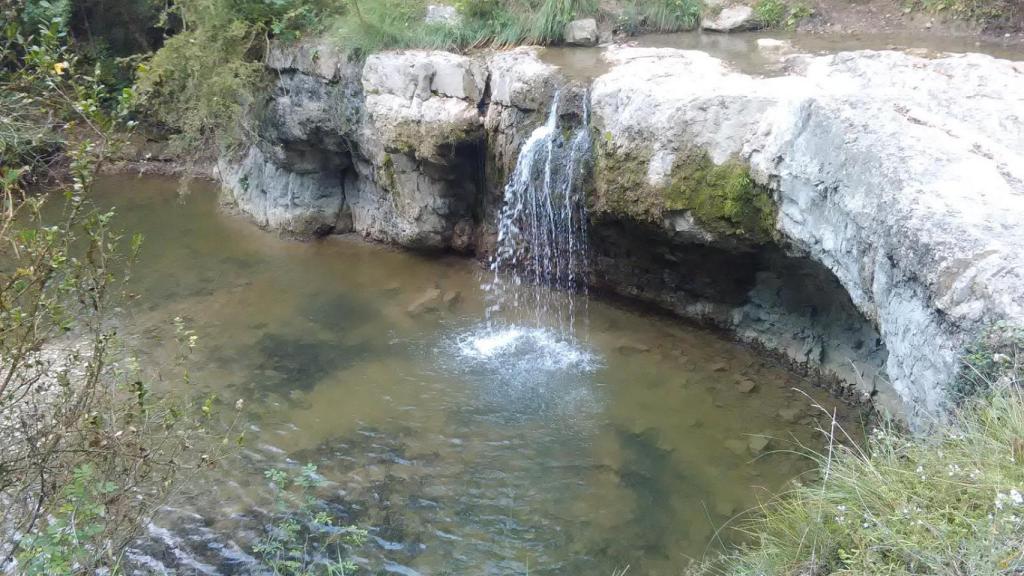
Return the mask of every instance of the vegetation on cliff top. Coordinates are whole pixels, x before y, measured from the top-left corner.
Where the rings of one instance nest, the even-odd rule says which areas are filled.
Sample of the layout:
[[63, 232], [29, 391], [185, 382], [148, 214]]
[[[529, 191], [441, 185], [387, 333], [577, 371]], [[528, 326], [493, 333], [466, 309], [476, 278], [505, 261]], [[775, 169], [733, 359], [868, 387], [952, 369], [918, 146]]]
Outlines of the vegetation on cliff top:
[[[179, 151], [200, 152], [229, 148], [252, 137], [254, 131], [244, 112], [258, 103], [261, 84], [269, 80], [262, 64], [272, 39], [292, 40], [305, 35], [323, 35], [354, 57], [389, 48], [423, 48], [457, 50], [487, 46], [507, 46], [527, 43], [552, 44], [562, 41], [566, 25], [575, 18], [601, 15], [598, 0], [458, 0], [455, 20], [427, 22], [428, 0], [349, 0], [341, 2], [315, 0], [179, 0], [170, 6], [164, 20], [177, 22], [177, 30], [141, 69], [139, 85], [146, 116], [169, 128]], [[628, 0], [614, 25], [630, 34], [644, 30], [671, 31], [692, 28], [698, 23], [701, 0]]]
[[873, 432], [867, 446], [861, 448], [838, 426], [825, 432], [835, 440], [829, 452], [809, 454], [818, 464], [818, 478], [771, 499], [726, 530], [737, 530], [746, 546], [700, 566], [693, 573], [699, 575], [816, 575], [1019, 574], [1024, 572], [1024, 366], [1024, 339], [1019, 331], [1003, 331], [997, 347], [987, 337], [966, 359], [962, 374], [978, 395], [964, 399], [961, 407], [949, 422], [939, 423], [929, 437], [911, 436], [887, 426]]
[[753, 181], [748, 168], [742, 162], [731, 160], [717, 166], [707, 154], [700, 154], [679, 163], [673, 173], [671, 183], [664, 192], [664, 205], [666, 210], [688, 210], [700, 224], [712, 233], [728, 236], [739, 236], [759, 242], [768, 242], [774, 237], [777, 208], [769, 190]]

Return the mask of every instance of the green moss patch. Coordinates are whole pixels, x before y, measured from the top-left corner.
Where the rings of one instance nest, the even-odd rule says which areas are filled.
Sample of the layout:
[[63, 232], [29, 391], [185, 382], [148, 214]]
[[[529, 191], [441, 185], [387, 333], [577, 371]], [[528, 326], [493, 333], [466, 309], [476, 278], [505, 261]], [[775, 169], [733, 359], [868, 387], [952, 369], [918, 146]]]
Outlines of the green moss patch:
[[626, 217], [646, 221], [659, 221], [663, 207], [663, 203], [658, 195], [651, 191], [646, 179], [647, 161], [642, 155], [618, 150], [613, 148], [609, 137], [597, 140], [597, 153], [595, 165], [595, 183], [596, 195], [592, 202], [591, 210], [597, 214], [603, 213], [618, 217]]
[[774, 241], [777, 209], [770, 190], [754, 182], [746, 165], [736, 159], [716, 165], [704, 151], [682, 156], [674, 165], [668, 185], [655, 187], [650, 185], [647, 179], [649, 157], [646, 151], [625, 151], [615, 147], [607, 138], [597, 138], [596, 194], [591, 207], [595, 214], [604, 214], [658, 223], [667, 211], [688, 211], [703, 228], [718, 236], [739, 237], [758, 242]]
[[665, 210], [686, 210], [691, 212], [697, 222], [712, 233], [730, 236], [744, 236], [760, 242], [771, 241], [774, 236], [777, 208], [768, 189], [754, 182], [750, 176], [749, 169], [739, 161], [732, 160], [717, 166], [705, 152], [685, 159], [677, 164], [673, 171], [671, 183], [663, 192]]

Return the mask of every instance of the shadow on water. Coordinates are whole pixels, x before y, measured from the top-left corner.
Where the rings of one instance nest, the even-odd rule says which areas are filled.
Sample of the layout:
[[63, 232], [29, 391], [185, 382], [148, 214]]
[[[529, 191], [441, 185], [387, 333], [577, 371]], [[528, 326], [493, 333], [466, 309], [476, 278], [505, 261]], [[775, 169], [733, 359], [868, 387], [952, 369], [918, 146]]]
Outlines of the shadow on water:
[[330, 294], [311, 300], [303, 309], [300, 314], [312, 322], [326, 329], [337, 329], [350, 330], [366, 326], [379, 316], [372, 303], [366, 301], [349, 294]]

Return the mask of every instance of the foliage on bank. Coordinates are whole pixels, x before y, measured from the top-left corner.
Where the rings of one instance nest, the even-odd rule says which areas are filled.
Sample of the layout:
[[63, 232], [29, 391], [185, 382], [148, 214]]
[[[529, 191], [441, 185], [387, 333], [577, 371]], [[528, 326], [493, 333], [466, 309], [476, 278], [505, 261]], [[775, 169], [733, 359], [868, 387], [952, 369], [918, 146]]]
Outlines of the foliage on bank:
[[836, 440], [827, 452], [813, 454], [821, 478], [765, 502], [749, 519], [732, 528], [748, 543], [736, 552], [698, 567], [695, 575], [818, 575], [1019, 574], [1024, 572], [1024, 343], [1024, 339], [1002, 340], [996, 349], [984, 344], [973, 353], [963, 369], [980, 395], [966, 400], [950, 422], [940, 423], [932, 435], [925, 437], [911, 436], [888, 427], [873, 432], [867, 446], [859, 449], [841, 429], [830, 430]]
[[[95, 173], [130, 129], [131, 90], [113, 91], [99, 79], [98, 64], [78, 55], [69, 43], [67, 2], [19, 2], [7, 13], [0, 58], [0, 86], [7, 105], [0, 156], [0, 446], [0, 570], [29, 575], [117, 573], [125, 550], [157, 508], [180, 487], [180, 478], [217, 460], [216, 442], [206, 451], [211, 432], [212, 401], [164, 397], [156, 391], [158, 367], [146, 369], [117, 330], [117, 310], [131, 302], [126, 284], [142, 238], [118, 232], [112, 211], [98, 209], [89, 199]], [[187, 359], [195, 343], [193, 334], [178, 325], [180, 356], [164, 372], [188, 380]], [[62, 168], [56, 191], [48, 195], [26, 189], [33, 177], [53, 171], [58, 162]]]
[[1020, 29], [1024, 28], [1024, 4], [1018, 0], [903, 0], [903, 5], [907, 11], [920, 11], [938, 16], [980, 24], [984, 28], [995, 31]]

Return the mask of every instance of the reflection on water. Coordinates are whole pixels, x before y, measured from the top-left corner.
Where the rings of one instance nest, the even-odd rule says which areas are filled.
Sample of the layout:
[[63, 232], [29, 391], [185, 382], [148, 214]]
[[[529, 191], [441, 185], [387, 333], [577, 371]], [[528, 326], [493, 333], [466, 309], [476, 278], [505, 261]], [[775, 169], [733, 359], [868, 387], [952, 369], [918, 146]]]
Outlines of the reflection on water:
[[[132, 557], [141, 572], [250, 574], [250, 545], [270, 504], [264, 469], [316, 463], [328, 482], [322, 494], [339, 520], [369, 527], [372, 538], [360, 558], [370, 573], [425, 574], [608, 574], [629, 564], [635, 574], [677, 574], [685, 559], [704, 553], [716, 528], [806, 467], [801, 458], [771, 449], [822, 443], [808, 399], [791, 388], [799, 386], [830, 407], [828, 399], [770, 361], [717, 335], [591, 301], [588, 328], [570, 343], [541, 328], [481, 333], [485, 304], [480, 288], [481, 272], [472, 262], [451, 258], [427, 258], [338, 238], [316, 243], [287, 242], [217, 210], [212, 190], [202, 185], [180, 200], [172, 180], [111, 177], [98, 182], [100, 202], [118, 205], [121, 226], [146, 232], [143, 258], [134, 275], [140, 302], [130, 317], [130, 332], [156, 358], [174, 353], [160, 345], [171, 333], [170, 318], [183, 316], [200, 336], [192, 380], [218, 393], [228, 406], [238, 397], [247, 399], [247, 442], [239, 455], [190, 491], [191, 497], [159, 518]], [[765, 452], [753, 435], [774, 438]]]

